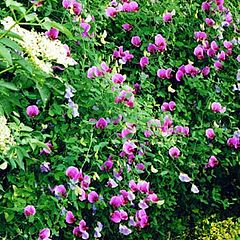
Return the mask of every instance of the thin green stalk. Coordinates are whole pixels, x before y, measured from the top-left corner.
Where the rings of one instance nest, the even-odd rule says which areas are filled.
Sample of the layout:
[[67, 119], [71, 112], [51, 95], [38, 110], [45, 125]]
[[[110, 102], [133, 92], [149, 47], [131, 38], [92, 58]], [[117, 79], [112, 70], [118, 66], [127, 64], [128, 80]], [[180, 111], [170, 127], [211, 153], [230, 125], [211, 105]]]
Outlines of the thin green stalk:
[[10, 70], [15, 68], [15, 66], [12, 66], [8, 68], [1, 71], [0, 74], [0, 75]]

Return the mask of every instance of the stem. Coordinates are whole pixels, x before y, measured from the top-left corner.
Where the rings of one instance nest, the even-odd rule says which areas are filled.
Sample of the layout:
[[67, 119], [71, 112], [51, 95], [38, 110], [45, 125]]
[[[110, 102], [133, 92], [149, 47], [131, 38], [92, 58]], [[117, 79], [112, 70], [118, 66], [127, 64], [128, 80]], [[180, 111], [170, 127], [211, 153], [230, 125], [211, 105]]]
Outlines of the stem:
[[81, 168], [83, 169], [84, 166], [89, 159], [88, 157], [90, 149], [91, 149], [93, 137], [93, 130], [91, 133], [91, 137], [89, 146], [85, 159]]
[[33, 6], [31, 8], [30, 7], [28, 11], [26, 11], [25, 16], [24, 14], [21, 18], [20, 16], [20, 19], [13, 24], [7, 31], [0, 36], [0, 40], [1, 39], [7, 35], [17, 24], [19, 24], [22, 19], [25, 18], [26, 15], [32, 10]]
[[14, 68], [16, 66], [12, 66], [8, 68], [1, 71], [0, 74], [0, 75]]

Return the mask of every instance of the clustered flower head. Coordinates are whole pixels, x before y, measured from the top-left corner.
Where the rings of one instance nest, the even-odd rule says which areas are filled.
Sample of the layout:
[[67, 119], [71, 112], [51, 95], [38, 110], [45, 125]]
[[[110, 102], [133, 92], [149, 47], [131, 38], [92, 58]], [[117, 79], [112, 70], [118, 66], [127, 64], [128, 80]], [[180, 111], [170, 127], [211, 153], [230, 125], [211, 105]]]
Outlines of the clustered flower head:
[[0, 152], [3, 152], [1, 153], [6, 154], [10, 147], [10, 146], [15, 144], [13, 137], [11, 134], [11, 131], [7, 125], [7, 120], [4, 116], [0, 116]]
[[[51, 73], [53, 70], [53, 64], [60, 64], [65, 67], [72, 66], [76, 65], [77, 63], [74, 59], [69, 56], [69, 52], [66, 48], [66, 45], [62, 44], [60, 40], [56, 39], [56, 29], [50, 30], [47, 34], [35, 32], [34, 29], [30, 31], [21, 27], [10, 17], [5, 17], [1, 22], [5, 30], [11, 29], [11, 31], [19, 35], [23, 39], [15, 39], [16, 42], [17, 40], [24, 50], [26, 54], [26, 58], [30, 59], [34, 64], [42, 70], [47, 73]], [[15, 24], [15, 25], [12, 29], [11, 27]], [[50, 40], [54, 38], [56, 40]]]

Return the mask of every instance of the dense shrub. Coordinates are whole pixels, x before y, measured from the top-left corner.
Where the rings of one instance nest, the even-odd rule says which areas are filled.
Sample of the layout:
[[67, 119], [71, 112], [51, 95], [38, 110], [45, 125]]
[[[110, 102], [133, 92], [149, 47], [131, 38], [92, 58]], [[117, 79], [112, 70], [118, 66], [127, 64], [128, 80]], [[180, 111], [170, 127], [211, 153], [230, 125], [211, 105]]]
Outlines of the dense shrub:
[[187, 1], [183, 0], [169, 1], [98, 1], [20, 1], [6, 0], [0, 3], [1, 22], [0, 37], [0, 178], [0, 236], [4, 239], [92, 239], [96, 238], [107, 239], [196, 239], [195, 229], [206, 217], [216, 214], [221, 218], [238, 217], [240, 187], [239, 166], [240, 131], [239, 90], [239, 24], [238, 1]]

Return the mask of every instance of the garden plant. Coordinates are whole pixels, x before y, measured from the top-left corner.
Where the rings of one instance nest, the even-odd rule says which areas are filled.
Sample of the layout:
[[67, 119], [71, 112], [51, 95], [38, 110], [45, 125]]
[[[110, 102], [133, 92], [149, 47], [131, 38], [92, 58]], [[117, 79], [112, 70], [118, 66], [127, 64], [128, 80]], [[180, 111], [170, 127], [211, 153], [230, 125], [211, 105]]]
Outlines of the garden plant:
[[236, 0], [111, 0], [1, 0], [0, 5], [0, 240], [49, 240], [100, 239], [108, 240], [135, 239], [158, 240], [196, 239], [209, 240], [240, 240], [240, 21], [240, 2]]

